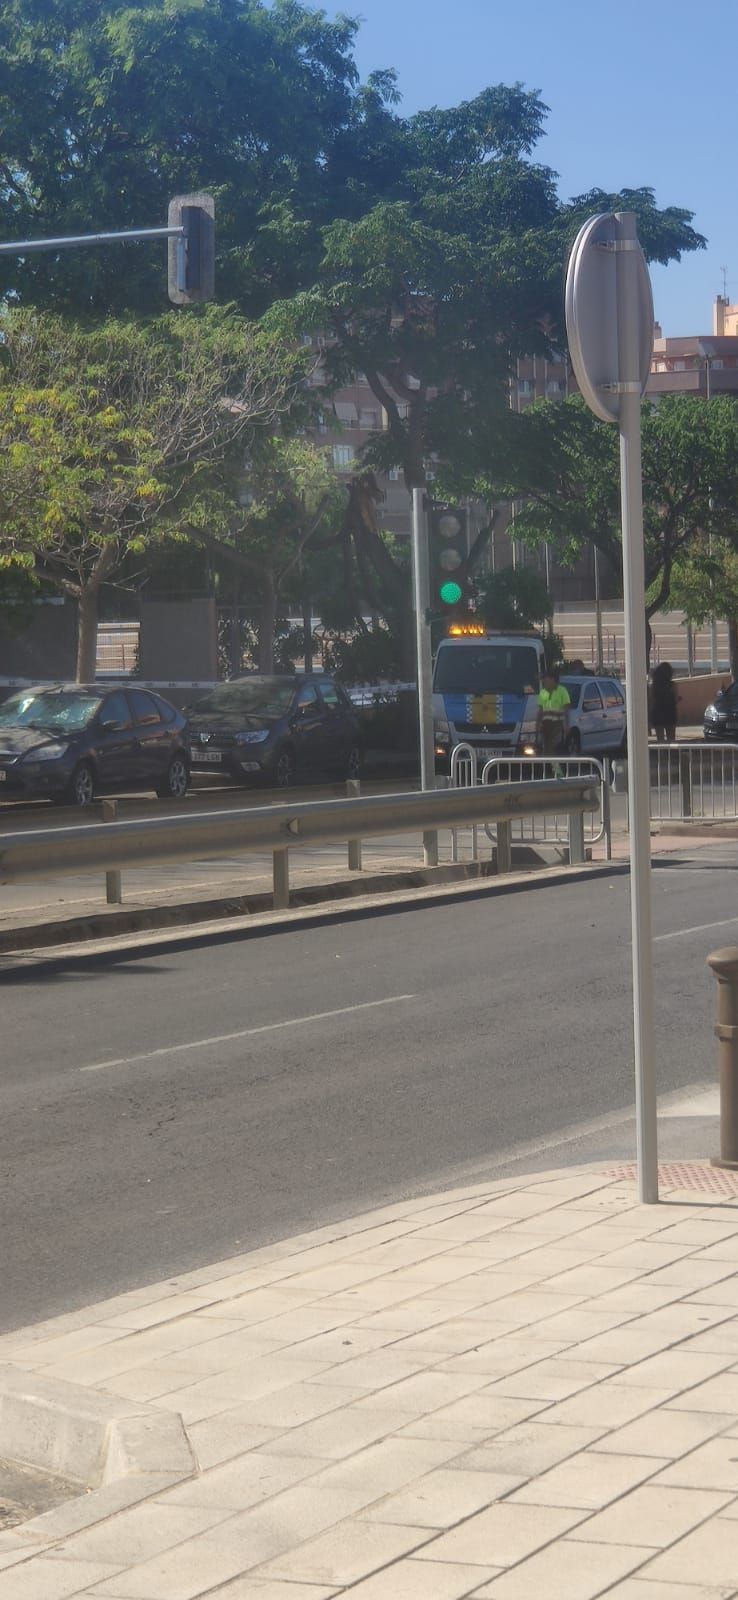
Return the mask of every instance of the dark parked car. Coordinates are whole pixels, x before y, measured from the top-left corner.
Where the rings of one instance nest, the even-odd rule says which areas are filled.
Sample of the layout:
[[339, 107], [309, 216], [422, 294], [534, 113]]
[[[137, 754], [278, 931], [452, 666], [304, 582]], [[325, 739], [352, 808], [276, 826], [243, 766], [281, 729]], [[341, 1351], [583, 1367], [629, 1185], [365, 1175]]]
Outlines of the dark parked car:
[[161, 696], [141, 688], [105, 689], [75, 685], [58, 685], [51, 687], [32, 687], [18, 691], [0, 705], [0, 795], [20, 792], [30, 796], [44, 796], [80, 807], [88, 806], [98, 791], [129, 787], [154, 789], [163, 798], [182, 799], [189, 783], [189, 760], [186, 718]]
[[734, 682], [715, 696], [714, 702], [707, 706], [704, 713], [703, 732], [705, 740], [725, 742], [738, 742], [738, 682]]
[[190, 760], [195, 771], [223, 772], [240, 781], [266, 777], [279, 787], [289, 787], [298, 778], [334, 775], [358, 777], [361, 769], [362, 745], [359, 720], [347, 695], [329, 676], [317, 675], [251, 675], [218, 684], [190, 709]]

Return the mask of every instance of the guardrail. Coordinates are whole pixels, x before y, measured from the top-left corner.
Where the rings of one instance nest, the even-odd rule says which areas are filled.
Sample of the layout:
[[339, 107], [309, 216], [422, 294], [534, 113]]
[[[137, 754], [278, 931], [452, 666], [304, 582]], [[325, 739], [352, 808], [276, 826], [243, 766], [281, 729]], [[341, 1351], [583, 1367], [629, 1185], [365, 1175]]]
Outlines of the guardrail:
[[273, 897], [275, 910], [289, 905], [289, 850], [335, 841], [348, 843], [350, 867], [358, 861], [357, 841], [400, 832], [425, 832], [494, 822], [497, 827], [497, 871], [510, 870], [511, 825], [517, 818], [550, 810], [555, 795], [556, 809], [569, 815], [569, 855], [572, 863], [584, 862], [584, 814], [598, 807], [595, 789], [585, 778], [524, 785], [494, 785], [455, 791], [451, 789], [266, 806], [254, 809], [85, 824], [0, 835], [0, 883], [23, 882], [47, 876], [102, 870], [108, 875], [132, 867], [221, 856], [224, 852], [264, 850], [273, 854]]
[[650, 749], [650, 816], [654, 821], [738, 821], [738, 745], [706, 741], [701, 743], [680, 743], [654, 745]]

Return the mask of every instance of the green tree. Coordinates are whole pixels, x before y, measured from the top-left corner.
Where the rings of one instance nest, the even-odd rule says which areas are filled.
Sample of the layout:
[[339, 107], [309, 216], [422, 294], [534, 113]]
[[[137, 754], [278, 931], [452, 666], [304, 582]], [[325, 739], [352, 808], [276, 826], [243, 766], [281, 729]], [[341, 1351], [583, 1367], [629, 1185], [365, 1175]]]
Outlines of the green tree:
[[733, 680], [738, 679], [738, 518], [731, 538], [713, 536], [703, 531], [675, 567], [672, 585], [672, 597], [675, 604], [683, 609], [689, 621], [699, 627], [715, 618], [726, 618], [728, 629], [730, 670]]
[[0, 568], [25, 570], [77, 602], [79, 619], [77, 675], [82, 682], [94, 679], [99, 588], [181, 519], [198, 496], [205, 474], [257, 423], [271, 421], [290, 402], [297, 376], [294, 354], [235, 316], [214, 310], [185, 321], [173, 314], [150, 324], [110, 322], [88, 329], [41, 312], [6, 311], [2, 321], [4, 363], [0, 376]]
[[[596, 420], [578, 396], [560, 404], [541, 403], [509, 421], [507, 471], [497, 482], [497, 494], [521, 502], [513, 525], [516, 538], [534, 548], [548, 542], [561, 562], [572, 563], [589, 542], [598, 548], [620, 579], [622, 570], [618, 428]], [[696, 397], [672, 396], [642, 407], [642, 441], [645, 559], [647, 592], [646, 625], [650, 643], [650, 618], [670, 602], [675, 572], [711, 527], [715, 537], [732, 537], [738, 493], [738, 408], [730, 398], [717, 398], [708, 404]]]
[[504, 631], [545, 626], [551, 620], [553, 609], [545, 581], [540, 575], [528, 568], [515, 569], [509, 567], [497, 572], [487, 574], [479, 583], [476, 610], [483, 621], [490, 627]]
[[[383, 95], [367, 93], [361, 123], [342, 136], [335, 159], [341, 159], [348, 189], [344, 213], [323, 227], [323, 256], [310, 289], [276, 305], [270, 314], [280, 328], [320, 330], [327, 338], [324, 366], [326, 391], [331, 392], [357, 371], [364, 372], [382, 411], [384, 425], [373, 437], [361, 466], [368, 470], [400, 467], [408, 490], [434, 480], [434, 492], [448, 500], [477, 493], [486, 480], [502, 475], [509, 420], [509, 382], [519, 355], [551, 356], [563, 342], [562, 265], [576, 229], [590, 210], [629, 206], [638, 213], [640, 234], [649, 259], [670, 260], [705, 243], [691, 226], [691, 213], [675, 208], [657, 209], [652, 192], [644, 188], [613, 196], [597, 190], [566, 204], [557, 196], [555, 174], [533, 158], [547, 111], [537, 94], [499, 84], [460, 106], [401, 118]], [[385, 587], [391, 582], [386, 543], [374, 541], [364, 552]], [[490, 532], [485, 528], [470, 554], [469, 571], [480, 557]], [[399, 571], [394, 585], [398, 596], [407, 583]]]
[[[362, 113], [352, 50], [357, 24], [342, 16], [334, 21], [295, 0], [206, 0], [7, 0], [0, 17], [0, 226], [4, 240], [162, 223], [171, 194], [205, 187], [217, 198], [218, 293], [254, 315], [277, 293], [288, 294], [307, 281], [319, 254], [319, 227], [335, 210], [335, 178], [328, 158], [336, 140]], [[161, 247], [150, 243], [3, 260], [0, 287], [29, 302], [74, 311], [157, 313], [165, 308], [166, 282]]]
[[258, 665], [261, 672], [274, 671], [275, 632], [279, 603], [287, 599], [308, 600], [316, 580], [314, 550], [331, 538], [342, 511], [345, 495], [335, 476], [327, 454], [303, 437], [290, 437], [265, 429], [253, 431], [248, 452], [231, 450], [192, 511], [188, 523], [189, 535], [205, 546], [216, 566], [245, 580], [248, 600], [255, 598]]

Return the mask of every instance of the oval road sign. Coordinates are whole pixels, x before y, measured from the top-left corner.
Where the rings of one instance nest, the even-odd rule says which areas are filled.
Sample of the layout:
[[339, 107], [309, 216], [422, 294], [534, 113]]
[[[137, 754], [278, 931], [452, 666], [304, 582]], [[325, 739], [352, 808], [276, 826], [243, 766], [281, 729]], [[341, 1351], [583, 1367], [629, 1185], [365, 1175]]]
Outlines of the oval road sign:
[[650, 278], [643, 253], [636, 241], [622, 240], [619, 219], [614, 213], [591, 217], [582, 227], [573, 245], [567, 270], [565, 307], [567, 334], [573, 369], [583, 397], [596, 416], [605, 421], [618, 421], [620, 413], [617, 294], [617, 245], [634, 246], [638, 265], [632, 279], [637, 287], [637, 303], [640, 388], [644, 394], [649, 374], [653, 347], [653, 302]]

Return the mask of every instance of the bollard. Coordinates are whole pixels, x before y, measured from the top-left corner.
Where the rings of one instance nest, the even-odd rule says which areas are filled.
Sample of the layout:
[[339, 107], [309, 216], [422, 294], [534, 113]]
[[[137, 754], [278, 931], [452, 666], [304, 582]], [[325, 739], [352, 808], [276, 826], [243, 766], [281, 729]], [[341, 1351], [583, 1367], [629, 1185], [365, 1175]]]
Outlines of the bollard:
[[511, 825], [509, 821], [497, 823], [496, 832], [496, 867], [498, 875], [512, 871], [512, 840]]
[[[122, 904], [122, 883], [120, 870], [107, 870], [106, 875], [106, 904]], [[117, 801], [113, 799], [103, 799], [101, 807], [102, 813], [103, 822], [115, 821], [117, 817]]]
[[719, 1043], [720, 1122], [720, 1156], [712, 1158], [712, 1166], [738, 1169], [738, 947], [729, 947], [714, 952], [707, 957], [707, 963], [718, 982], [718, 1018], [714, 1031]]
[[290, 897], [289, 888], [289, 855], [288, 848], [278, 848], [273, 851], [273, 910], [279, 910], [288, 909]]
[[[358, 839], [348, 839], [348, 867], [350, 871], [362, 871], [362, 840]], [[346, 779], [346, 790], [347, 798], [359, 797], [361, 791], [361, 784], [359, 779]]]

